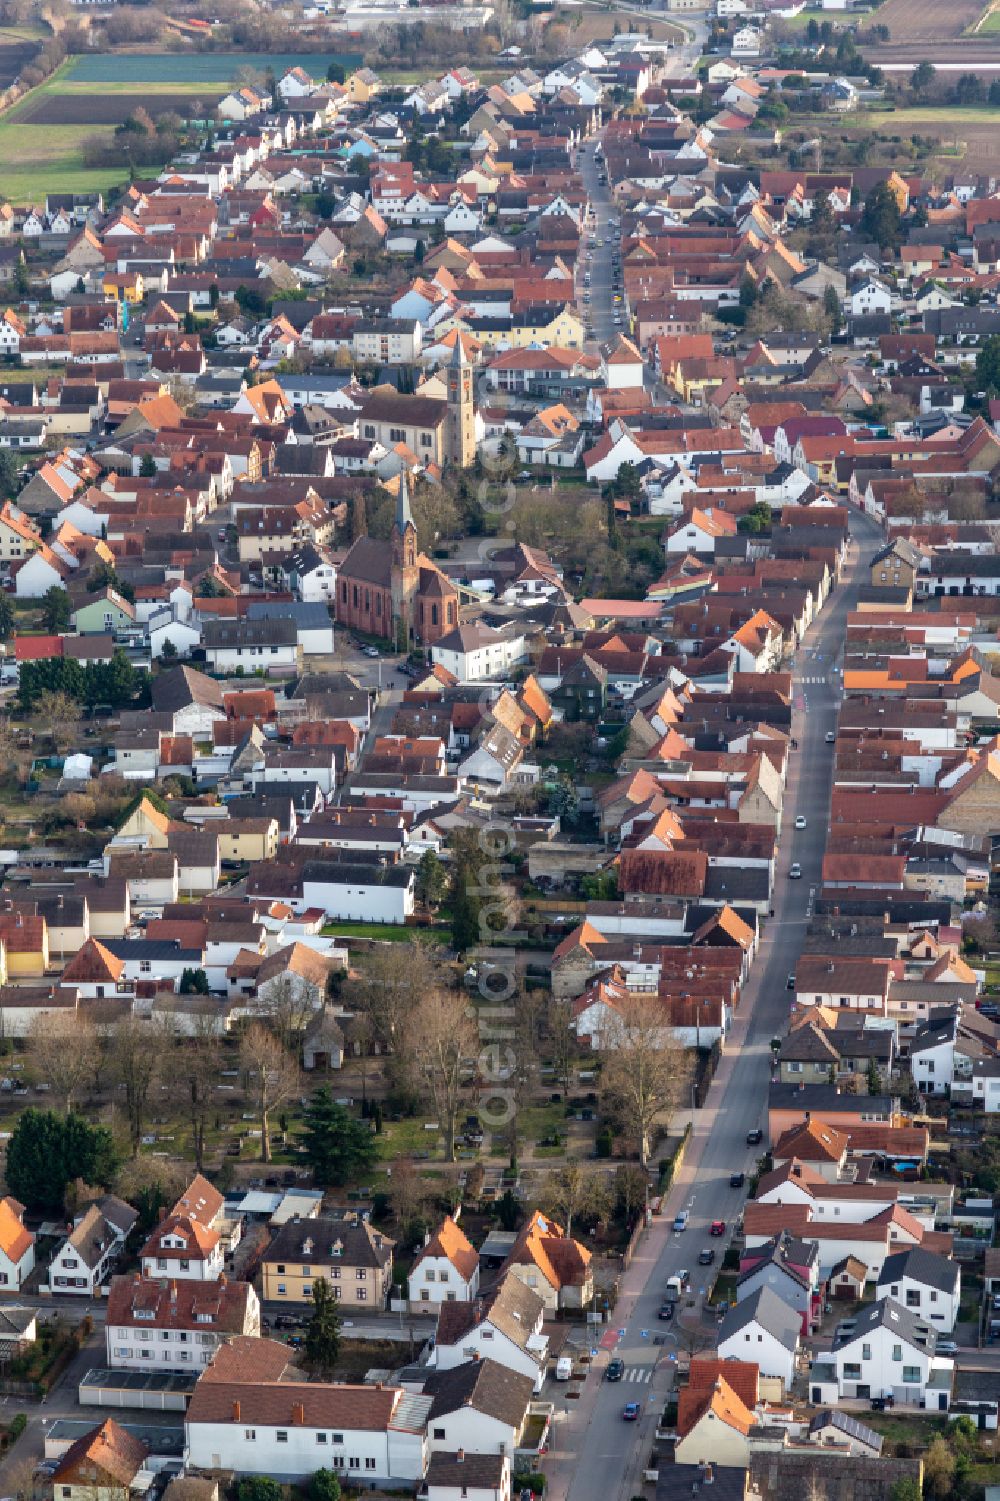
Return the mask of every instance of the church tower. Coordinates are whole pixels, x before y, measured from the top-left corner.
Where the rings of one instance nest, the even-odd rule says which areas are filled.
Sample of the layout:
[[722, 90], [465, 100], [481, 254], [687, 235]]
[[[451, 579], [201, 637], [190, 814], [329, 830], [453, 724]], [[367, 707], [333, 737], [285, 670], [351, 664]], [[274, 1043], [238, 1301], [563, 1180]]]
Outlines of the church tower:
[[447, 462], [458, 467], [468, 467], [474, 462], [476, 447], [473, 369], [464, 348], [461, 332], [457, 331], [451, 360], [447, 372], [447, 399], [448, 403], [446, 457]]
[[391, 589], [393, 618], [402, 625], [401, 638], [408, 648], [414, 628], [413, 607], [419, 580], [419, 569], [417, 561], [417, 533], [410, 506], [407, 472], [403, 469], [400, 474], [395, 518], [391, 536]]

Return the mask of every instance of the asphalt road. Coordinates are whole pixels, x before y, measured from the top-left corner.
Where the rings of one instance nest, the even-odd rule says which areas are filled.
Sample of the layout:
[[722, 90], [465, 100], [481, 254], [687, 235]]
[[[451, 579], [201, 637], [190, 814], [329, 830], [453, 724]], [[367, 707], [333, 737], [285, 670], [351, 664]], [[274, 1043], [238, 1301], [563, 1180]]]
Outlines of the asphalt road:
[[[685, 1165], [626, 1277], [610, 1329], [624, 1331], [614, 1350], [602, 1349], [579, 1402], [568, 1407], [556, 1421], [547, 1467], [552, 1501], [623, 1501], [639, 1490], [639, 1471], [648, 1457], [679, 1347], [686, 1348], [676, 1323], [659, 1323], [658, 1313], [667, 1279], [685, 1268], [691, 1271], [691, 1296], [679, 1310], [682, 1326], [697, 1326], [711, 1268], [698, 1268], [698, 1252], [711, 1245], [720, 1264], [732, 1224], [741, 1212], [744, 1193], [729, 1186], [730, 1173], [753, 1169], [756, 1150], [745, 1143], [748, 1130], [766, 1126], [765, 1102], [770, 1073], [770, 1039], [785, 1032], [788, 1013], [787, 975], [794, 970], [818, 886], [827, 830], [834, 749], [824, 738], [836, 725], [841, 683], [836, 668], [845, 637], [845, 623], [879, 534], [867, 517], [852, 516], [853, 539], [843, 583], [807, 634], [795, 662], [793, 732], [800, 745], [791, 758], [774, 896], [775, 917], [768, 922], [730, 1040], [704, 1107], [696, 1113]], [[602, 1379], [611, 1353], [625, 1361], [625, 1380], [612, 1385]], [[672, 1233], [673, 1215], [684, 1207], [692, 1217], [685, 1233]], [[641, 1419], [626, 1426], [621, 1416], [625, 1402], [639, 1402]], [[709, 1238], [708, 1229], [714, 1219], [726, 1220], [726, 1237]], [[801, 864], [803, 879], [789, 880], [790, 863]], [[799, 814], [807, 817], [806, 829], [793, 829]], [[662, 1347], [652, 1344], [657, 1333], [665, 1336]]]

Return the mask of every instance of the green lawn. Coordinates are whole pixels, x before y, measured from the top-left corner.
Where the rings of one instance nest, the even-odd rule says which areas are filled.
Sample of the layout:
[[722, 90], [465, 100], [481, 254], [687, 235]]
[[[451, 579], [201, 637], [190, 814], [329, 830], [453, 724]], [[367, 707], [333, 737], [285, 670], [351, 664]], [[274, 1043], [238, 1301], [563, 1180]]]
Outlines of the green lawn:
[[886, 111], [865, 110], [841, 115], [841, 120], [853, 127], [863, 125], [883, 133], [894, 127], [917, 126], [931, 124], [941, 127], [964, 122], [982, 124], [994, 119], [1000, 120], [1000, 112], [995, 106], [984, 105], [980, 106], [945, 107], [916, 106]]
[[47, 193], [105, 191], [124, 181], [127, 176], [126, 167], [89, 168], [84, 165], [81, 143], [81, 128], [77, 126], [34, 126], [6, 117], [0, 123], [0, 195], [16, 204], [42, 203]]
[[324, 936], [333, 936], [352, 937], [397, 942], [408, 942], [414, 939], [424, 942], [445, 945], [450, 941], [450, 933], [444, 930], [357, 922], [333, 922], [324, 925], [322, 932]]
[[969, 31], [964, 34], [979, 36], [1000, 32], [1000, 7], [993, 9], [978, 23], [974, 32]]

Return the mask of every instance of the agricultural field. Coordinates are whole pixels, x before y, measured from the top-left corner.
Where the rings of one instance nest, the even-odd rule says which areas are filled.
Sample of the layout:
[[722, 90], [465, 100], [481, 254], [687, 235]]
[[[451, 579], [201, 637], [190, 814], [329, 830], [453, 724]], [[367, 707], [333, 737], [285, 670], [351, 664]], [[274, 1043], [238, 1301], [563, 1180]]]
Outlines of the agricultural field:
[[997, 110], [985, 107], [937, 109], [932, 107], [917, 107], [877, 113], [865, 112], [844, 117], [849, 125], [905, 137], [912, 133], [935, 138], [953, 165], [956, 156], [978, 170], [995, 170], [1000, 164], [1000, 136], [997, 129]]
[[29, 65], [38, 51], [41, 38], [31, 36], [29, 28], [1, 28], [0, 33], [0, 89], [5, 89], [24, 68]]
[[74, 58], [63, 75], [63, 80], [76, 85], [87, 84], [105, 86], [166, 85], [179, 86], [185, 91], [203, 91], [216, 84], [220, 94], [226, 92], [239, 70], [248, 68], [263, 72], [270, 67], [278, 78], [291, 67], [301, 66], [314, 77], [323, 79], [330, 64], [336, 63], [348, 70], [361, 64], [361, 54], [277, 54], [234, 52], [207, 53], [124, 53], [88, 55]]
[[867, 58], [890, 70], [903, 71], [925, 60], [948, 69], [968, 67], [971, 71], [985, 64], [993, 71], [1000, 63], [1000, 16], [991, 12], [993, 0], [953, 0], [948, 4], [940, 4], [933, 0], [886, 0], [877, 13], [878, 23], [889, 28], [891, 41], [870, 43], [862, 48]]
[[[877, 22], [889, 28], [892, 44], [930, 43], [961, 37], [965, 31], [978, 21], [984, 9], [984, 0], [949, 0], [949, 4], [941, 4], [939, 0], [886, 0], [878, 9]], [[931, 62], [937, 60], [929, 54]]]

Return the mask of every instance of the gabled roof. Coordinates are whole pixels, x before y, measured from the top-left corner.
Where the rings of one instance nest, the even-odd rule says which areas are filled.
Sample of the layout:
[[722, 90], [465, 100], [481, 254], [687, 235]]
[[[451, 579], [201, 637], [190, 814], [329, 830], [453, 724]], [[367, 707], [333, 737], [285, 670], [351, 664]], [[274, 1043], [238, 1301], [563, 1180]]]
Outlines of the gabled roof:
[[446, 1258], [467, 1282], [472, 1278], [478, 1266], [478, 1254], [452, 1217], [447, 1215], [438, 1230], [427, 1242], [415, 1259], [413, 1265], [414, 1270], [427, 1258]]
[[905, 1277], [931, 1288], [952, 1295], [957, 1291], [959, 1280], [959, 1268], [954, 1262], [945, 1257], [926, 1250], [917, 1245], [909, 1249], [894, 1253], [885, 1259], [878, 1281], [879, 1288], [899, 1284]]
[[798, 1312], [784, 1301], [769, 1287], [763, 1286], [728, 1311], [719, 1328], [718, 1338], [720, 1347], [728, 1339], [741, 1332], [752, 1324], [756, 1324], [768, 1332], [788, 1350], [793, 1352], [797, 1351], [801, 1326], [801, 1318]]

